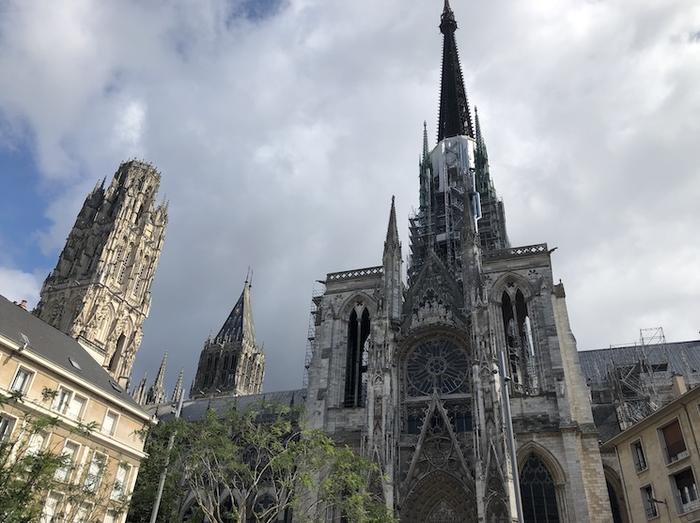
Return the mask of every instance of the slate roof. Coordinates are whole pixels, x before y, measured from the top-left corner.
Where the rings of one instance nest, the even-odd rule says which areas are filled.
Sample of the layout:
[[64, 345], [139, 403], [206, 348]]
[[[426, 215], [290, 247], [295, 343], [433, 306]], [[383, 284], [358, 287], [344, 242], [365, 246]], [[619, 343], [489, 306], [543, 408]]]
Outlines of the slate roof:
[[246, 280], [243, 290], [240, 296], [216, 337], [214, 341], [218, 343], [235, 342], [241, 342], [244, 337], [254, 343], [255, 337], [250, 290], [251, 284]]
[[[21, 345], [25, 344], [21, 334], [28, 338], [29, 342], [28, 350], [50, 361], [72, 375], [87, 381], [98, 389], [112, 397], [120, 400], [146, 413], [111, 377], [76, 340], [51, 326], [32, 314], [0, 295], [0, 334], [15, 341]], [[70, 360], [76, 363], [80, 369], [71, 364]]]
[[[667, 363], [669, 373], [679, 373], [686, 376], [700, 372], [700, 339], [680, 342], [670, 342], [663, 345], [655, 344], [647, 345], [644, 351], [650, 365], [656, 365]], [[578, 351], [582, 371], [588, 383], [603, 385], [606, 381], [607, 372], [612, 362], [616, 366], [634, 365], [639, 360], [641, 353], [641, 345], [632, 345], [605, 349]]]
[[[286, 391], [279, 391], [259, 394], [239, 396], [223, 396], [208, 398], [201, 398], [183, 401], [181, 417], [188, 421], [195, 421], [203, 418], [209, 409], [224, 413], [229, 407], [234, 403], [239, 411], [254, 405], [276, 404], [291, 407], [303, 407], [306, 396], [306, 388]], [[167, 419], [173, 416], [173, 405], [160, 405], [154, 413], [161, 419]]]

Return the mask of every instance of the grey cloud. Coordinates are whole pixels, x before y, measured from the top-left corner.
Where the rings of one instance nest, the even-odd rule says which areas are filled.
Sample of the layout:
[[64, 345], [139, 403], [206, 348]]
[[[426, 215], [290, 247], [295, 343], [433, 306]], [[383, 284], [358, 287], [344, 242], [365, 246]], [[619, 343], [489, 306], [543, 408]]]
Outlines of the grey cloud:
[[[204, 337], [218, 329], [240, 293], [248, 265], [254, 267], [253, 302], [258, 335], [267, 352], [267, 390], [300, 386], [312, 283], [329, 271], [379, 264], [391, 194], [396, 194], [404, 253], [408, 253], [407, 215], [417, 199], [417, 164], [423, 119], [434, 137], [440, 62], [439, 3], [357, 0], [353, 2], [300, 0], [283, 3], [266, 19], [230, 19], [229, 3], [213, 1], [182, 6], [102, 2], [62, 13], [24, 2], [13, 4], [0, 32], [0, 68], [14, 73], [0, 83], [0, 111], [13, 121], [25, 122], [37, 142], [37, 156], [48, 185], [61, 194], [47, 211], [55, 225], [43, 234], [42, 246], [55, 251], [61, 246], [85, 192], [126, 157], [136, 155], [154, 162], [163, 173], [161, 194], [168, 194], [171, 218], [135, 377], [148, 368], [152, 377], [163, 350], [169, 350], [170, 381], [182, 366], [191, 380]], [[686, 1], [652, 2], [454, 2], [460, 27], [457, 37], [471, 102], [479, 106], [497, 188], [505, 200], [512, 243], [525, 244], [546, 241], [559, 248], [554, 255], [556, 276], [565, 280], [573, 326], [582, 349], [630, 341], [640, 327], [663, 325], [670, 340], [697, 336], [697, 274], [700, 185], [698, 171], [699, 48], [688, 36], [700, 26], [700, 13]], [[125, 133], [124, 118], [132, 104], [143, 108], [141, 132]]]

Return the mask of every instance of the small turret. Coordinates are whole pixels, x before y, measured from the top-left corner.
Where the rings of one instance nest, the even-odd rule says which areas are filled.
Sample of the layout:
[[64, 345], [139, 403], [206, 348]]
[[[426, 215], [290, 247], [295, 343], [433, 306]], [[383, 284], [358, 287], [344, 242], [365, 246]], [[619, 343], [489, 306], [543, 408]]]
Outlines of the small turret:
[[401, 317], [402, 297], [401, 263], [402, 263], [401, 245], [398, 233], [394, 197], [392, 196], [387, 232], [384, 244], [383, 261], [383, 279], [385, 306], [387, 315], [389, 320], [399, 322]]
[[178, 376], [171, 398], [171, 402], [175, 403], [179, 402], [183, 394], [184, 369], [181, 369]]
[[156, 376], [153, 386], [149, 389], [146, 400], [146, 404], [150, 405], [163, 403], [165, 400], [165, 377], [167, 358], [167, 351], [163, 357]]
[[147, 373], [144, 373], [143, 378], [139, 382], [137, 386], [133, 389], [132, 393], [132, 397], [136, 403], [140, 405], [144, 405], [146, 401], [146, 397], [147, 393], [146, 389], [147, 377]]

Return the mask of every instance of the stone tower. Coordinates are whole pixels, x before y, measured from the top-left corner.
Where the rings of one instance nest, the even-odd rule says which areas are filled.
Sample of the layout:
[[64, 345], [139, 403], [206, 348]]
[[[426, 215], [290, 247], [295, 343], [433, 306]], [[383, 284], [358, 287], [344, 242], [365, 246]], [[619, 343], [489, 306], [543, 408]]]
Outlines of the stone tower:
[[264, 373], [264, 355], [261, 347], [256, 343], [251, 301], [251, 283], [246, 279], [242, 293], [216, 337], [207, 340], [201, 353], [195, 379], [189, 396], [193, 398], [218, 395], [238, 395], [257, 394], [261, 392]]
[[457, 22], [446, 0], [439, 27], [444, 39], [437, 144], [430, 150], [425, 127], [419, 177], [419, 210], [410, 219], [410, 250], [407, 287], [402, 281], [401, 252], [393, 200], [381, 265], [326, 274], [324, 295], [315, 298], [315, 335], [309, 371], [306, 412], [309, 425], [364, 453], [379, 465], [382, 473], [370, 483], [402, 522], [511, 522], [542, 523], [611, 521], [610, 508], [587, 388], [580, 370], [575, 340], [570, 330], [563, 286], [553, 282], [550, 251], [545, 244], [511, 248], [506, 231], [504, 208], [491, 182], [485, 142], [476, 118], [472, 121], [455, 40]]
[[40, 300], [34, 313], [46, 322], [78, 340], [99, 363], [123, 386], [128, 385], [134, 359], [142, 338], [142, 326], [149, 313], [151, 301], [151, 287], [162, 248], [167, 220], [167, 204], [156, 205], [156, 196], [160, 182], [160, 173], [150, 164], [133, 160], [121, 164], [108, 188], [104, 189], [104, 181], [87, 196], [55, 268], [46, 279], [41, 290]]

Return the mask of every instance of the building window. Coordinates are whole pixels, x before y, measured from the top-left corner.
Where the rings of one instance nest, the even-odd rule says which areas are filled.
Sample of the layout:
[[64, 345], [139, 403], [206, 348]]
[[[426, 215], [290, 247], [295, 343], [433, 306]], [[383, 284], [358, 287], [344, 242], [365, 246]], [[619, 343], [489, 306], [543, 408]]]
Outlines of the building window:
[[32, 456], [39, 454], [43, 449], [46, 438], [46, 434], [42, 432], [36, 432], [31, 435], [27, 447], [26, 454]]
[[641, 440], [637, 440], [631, 444], [632, 455], [634, 462], [635, 468], [637, 472], [641, 472], [647, 469], [647, 463], [646, 459], [642, 445]]
[[63, 414], [67, 409], [72, 396], [72, 392], [60, 386], [54, 402], [53, 409]]
[[698, 499], [698, 493], [693, 473], [691, 468], [688, 468], [672, 476], [672, 484], [678, 507], [679, 512], [683, 513], [700, 508], [700, 502]]
[[550, 473], [540, 458], [532, 453], [528, 458], [521, 472], [520, 481], [524, 520], [525, 523], [560, 523], [555, 485]]
[[97, 489], [101, 481], [102, 475], [104, 471], [106, 463], [106, 455], [94, 452], [92, 460], [88, 469], [84, 484], [85, 488], [90, 492], [95, 492]]
[[537, 394], [539, 384], [538, 369], [532, 325], [528, 312], [526, 300], [521, 290], [517, 289], [513, 300], [507, 291], [503, 291], [501, 303], [503, 323], [507, 352], [507, 358], [512, 387], [520, 393]]
[[102, 433], [109, 435], [113, 435], [115, 432], [118, 419], [118, 415], [114, 412], [108, 410], [103, 421], [102, 428]]
[[80, 420], [82, 416], [87, 400], [86, 398], [77, 394], [70, 390], [60, 386], [58, 393], [54, 402], [53, 409], [58, 412], [76, 420]]
[[121, 463], [117, 469], [115, 480], [110, 499], [115, 500], [120, 500], [126, 493], [126, 487], [131, 467], [125, 463]]
[[25, 395], [29, 387], [30, 380], [34, 373], [23, 367], [19, 367], [15, 376], [12, 383], [10, 391], [17, 392]]
[[61, 455], [64, 461], [61, 467], [56, 472], [55, 477], [58, 481], [69, 482], [70, 478], [80, 447], [78, 444], [70, 441], [66, 441], [63, 449]]
[[10, 437], [12, 433], [16, 420], [16, 419], [5, 414], [1, 414], [0, 417], [0, 442], [4, 441]]
[[652, 519], [658, 517], [658, 513], [655, 498], [654, 500], [653, 489], [651, 485], [646, 485], [640, 489], [641, 496], [644, 509], [647, 519]]
[[87, 503], [83, 503], [79, 507], [74, 523], [87, 523], [90, 521], [90, 517], [93, 510], [93, 506]]
[[672, 463], [688, 456], [688, 454], [679, 422], [676, 420], [671, 423], [660, 430], [666, 451], [667, 463]]
[[352, 311], [348, 324], [347, 351], [345, 385], [345, 394], [344, 407], [360, 407], [364, 405], [366, 389], [368, 350], [367, 343], [370, 332], [370, 318], [367, 308], [359, 307]]
[[58, 510], [61, 503], [63, 499], [63, 495], [55, 492], [51, 492], [47, 497], [42, 513], [40, 521], [42, 523], [51, 523], [54, 521], [54, 517], [58, 515]]

